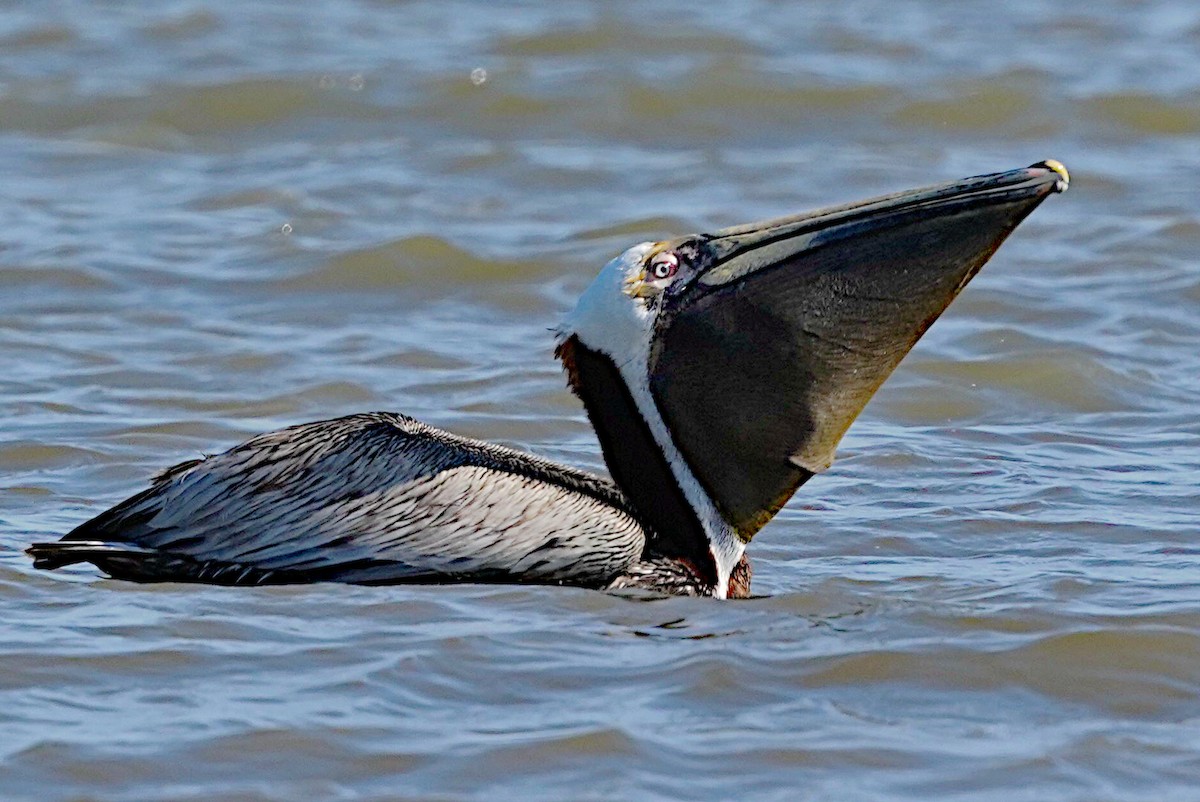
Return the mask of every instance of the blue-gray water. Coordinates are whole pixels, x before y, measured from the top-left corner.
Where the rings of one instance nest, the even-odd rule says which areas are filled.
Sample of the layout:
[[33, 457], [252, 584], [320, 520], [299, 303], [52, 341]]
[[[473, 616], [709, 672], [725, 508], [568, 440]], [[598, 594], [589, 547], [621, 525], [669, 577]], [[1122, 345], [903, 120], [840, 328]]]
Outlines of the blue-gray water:
[[[0, 16], [0, 792], [3, 800], [829, 800], [1196, 800], [1200, 788], [1200, 4], [1176, 2], [665, 3], [168, 3], [134, 6], [6, 2]], [[1073, 188], [1037, 211], [909, 357], [852, 429], [831, 472], [811, 481], [751, 546], [758, 598], [737, 604], [688, 599], [637, 601], [573, 589], [482, 587], [357, 588], [332, 585], [251, 590], [109, 582], [88, 569], [35, 573], [19, 549], [62, 532], [140, 488], [154, 471], [276, 426], [380, 407], [599, 470], [599, 450], [551, 355], [552, 328], [602, 263], [627, 244], [1050, 158], [1070, 166]]]

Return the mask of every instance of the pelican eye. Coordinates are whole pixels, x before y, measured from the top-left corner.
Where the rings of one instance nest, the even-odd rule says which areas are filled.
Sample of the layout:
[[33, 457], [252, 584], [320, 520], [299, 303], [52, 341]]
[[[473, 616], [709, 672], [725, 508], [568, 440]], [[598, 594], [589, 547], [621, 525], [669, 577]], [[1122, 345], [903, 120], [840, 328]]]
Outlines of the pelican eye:
[[678, 270], [679, 264], [679, 259], [677, 255], [671, 252], [663, 252], [654, 256], [648, 266], [649, 271], [654, 280], [665, 280], [674, 276]]

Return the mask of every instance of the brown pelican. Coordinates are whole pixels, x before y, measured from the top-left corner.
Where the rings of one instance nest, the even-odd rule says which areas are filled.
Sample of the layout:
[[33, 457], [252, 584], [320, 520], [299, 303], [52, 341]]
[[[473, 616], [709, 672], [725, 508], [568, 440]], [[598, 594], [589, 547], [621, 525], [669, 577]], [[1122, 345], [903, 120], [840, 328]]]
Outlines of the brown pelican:
[[222, 454], [182, 463], [156, 476], [149, 488], [75, 528], [60, 541], [34, 544], [28, 550], [41, 569], [88, 561], [116, 579], [248, 585], [334, 581], [368, 584], [470, 582], [561, 584], [600, 589], [636, 588], [733, 598], [749, 594], [750, 569], [744, 547], [806, 480], [827, 468], [845, 431], [887, 376], [1019, 223], [1051, 193], [1065, 191], [1070, 177], [1059, 162], [1048, 160], [1023, 169], [985, 175], [799, 215], [632, 247], [605, 266], [559, 331], [557, 354], [596, 431], [611, 480], [504, 447], [456, 436], [398, 414], [371, 413], [306, 424], [258, 436]]

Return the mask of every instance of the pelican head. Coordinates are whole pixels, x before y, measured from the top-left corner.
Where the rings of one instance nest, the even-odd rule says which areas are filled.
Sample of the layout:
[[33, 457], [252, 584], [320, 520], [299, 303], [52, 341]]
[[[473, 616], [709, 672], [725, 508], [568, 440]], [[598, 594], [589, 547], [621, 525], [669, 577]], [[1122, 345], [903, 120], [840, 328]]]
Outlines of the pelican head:
[[560, 328], [559, 356], [596, 429], [613, 479], [653, 526], [649, 549], [687, 559], [722, 594], [745, 546], [805, 481], [830, 466], [839, 440], [881, 384], [1014, 229], [1049, 195], [1066, 189], [1070, 177], [1060, 162], [1049, 160], [1022, 169], [990, 174], [802, 214], [634, 246], [605, 266]]

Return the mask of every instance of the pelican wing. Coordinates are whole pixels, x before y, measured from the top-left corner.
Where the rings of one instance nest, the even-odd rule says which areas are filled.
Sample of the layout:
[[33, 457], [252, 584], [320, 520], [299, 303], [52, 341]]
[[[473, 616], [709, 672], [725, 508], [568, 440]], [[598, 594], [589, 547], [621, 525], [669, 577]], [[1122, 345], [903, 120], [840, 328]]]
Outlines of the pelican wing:
[[509, 449], [458, 437], [393, 413], [370, 413], [294, 427], [262, 435], [217, 456], [182, 464], [160, 475], [148, 489], [77, 528], [57, 543], [37, 544], [30, 550], [43, 568], [87, 560], [119, 578], [250, 584], [328, 580], [375, 583], [463, 580], [552, 582], [600, 586], [639, 558], [646, 536], [617, 489], [606, 480]]

